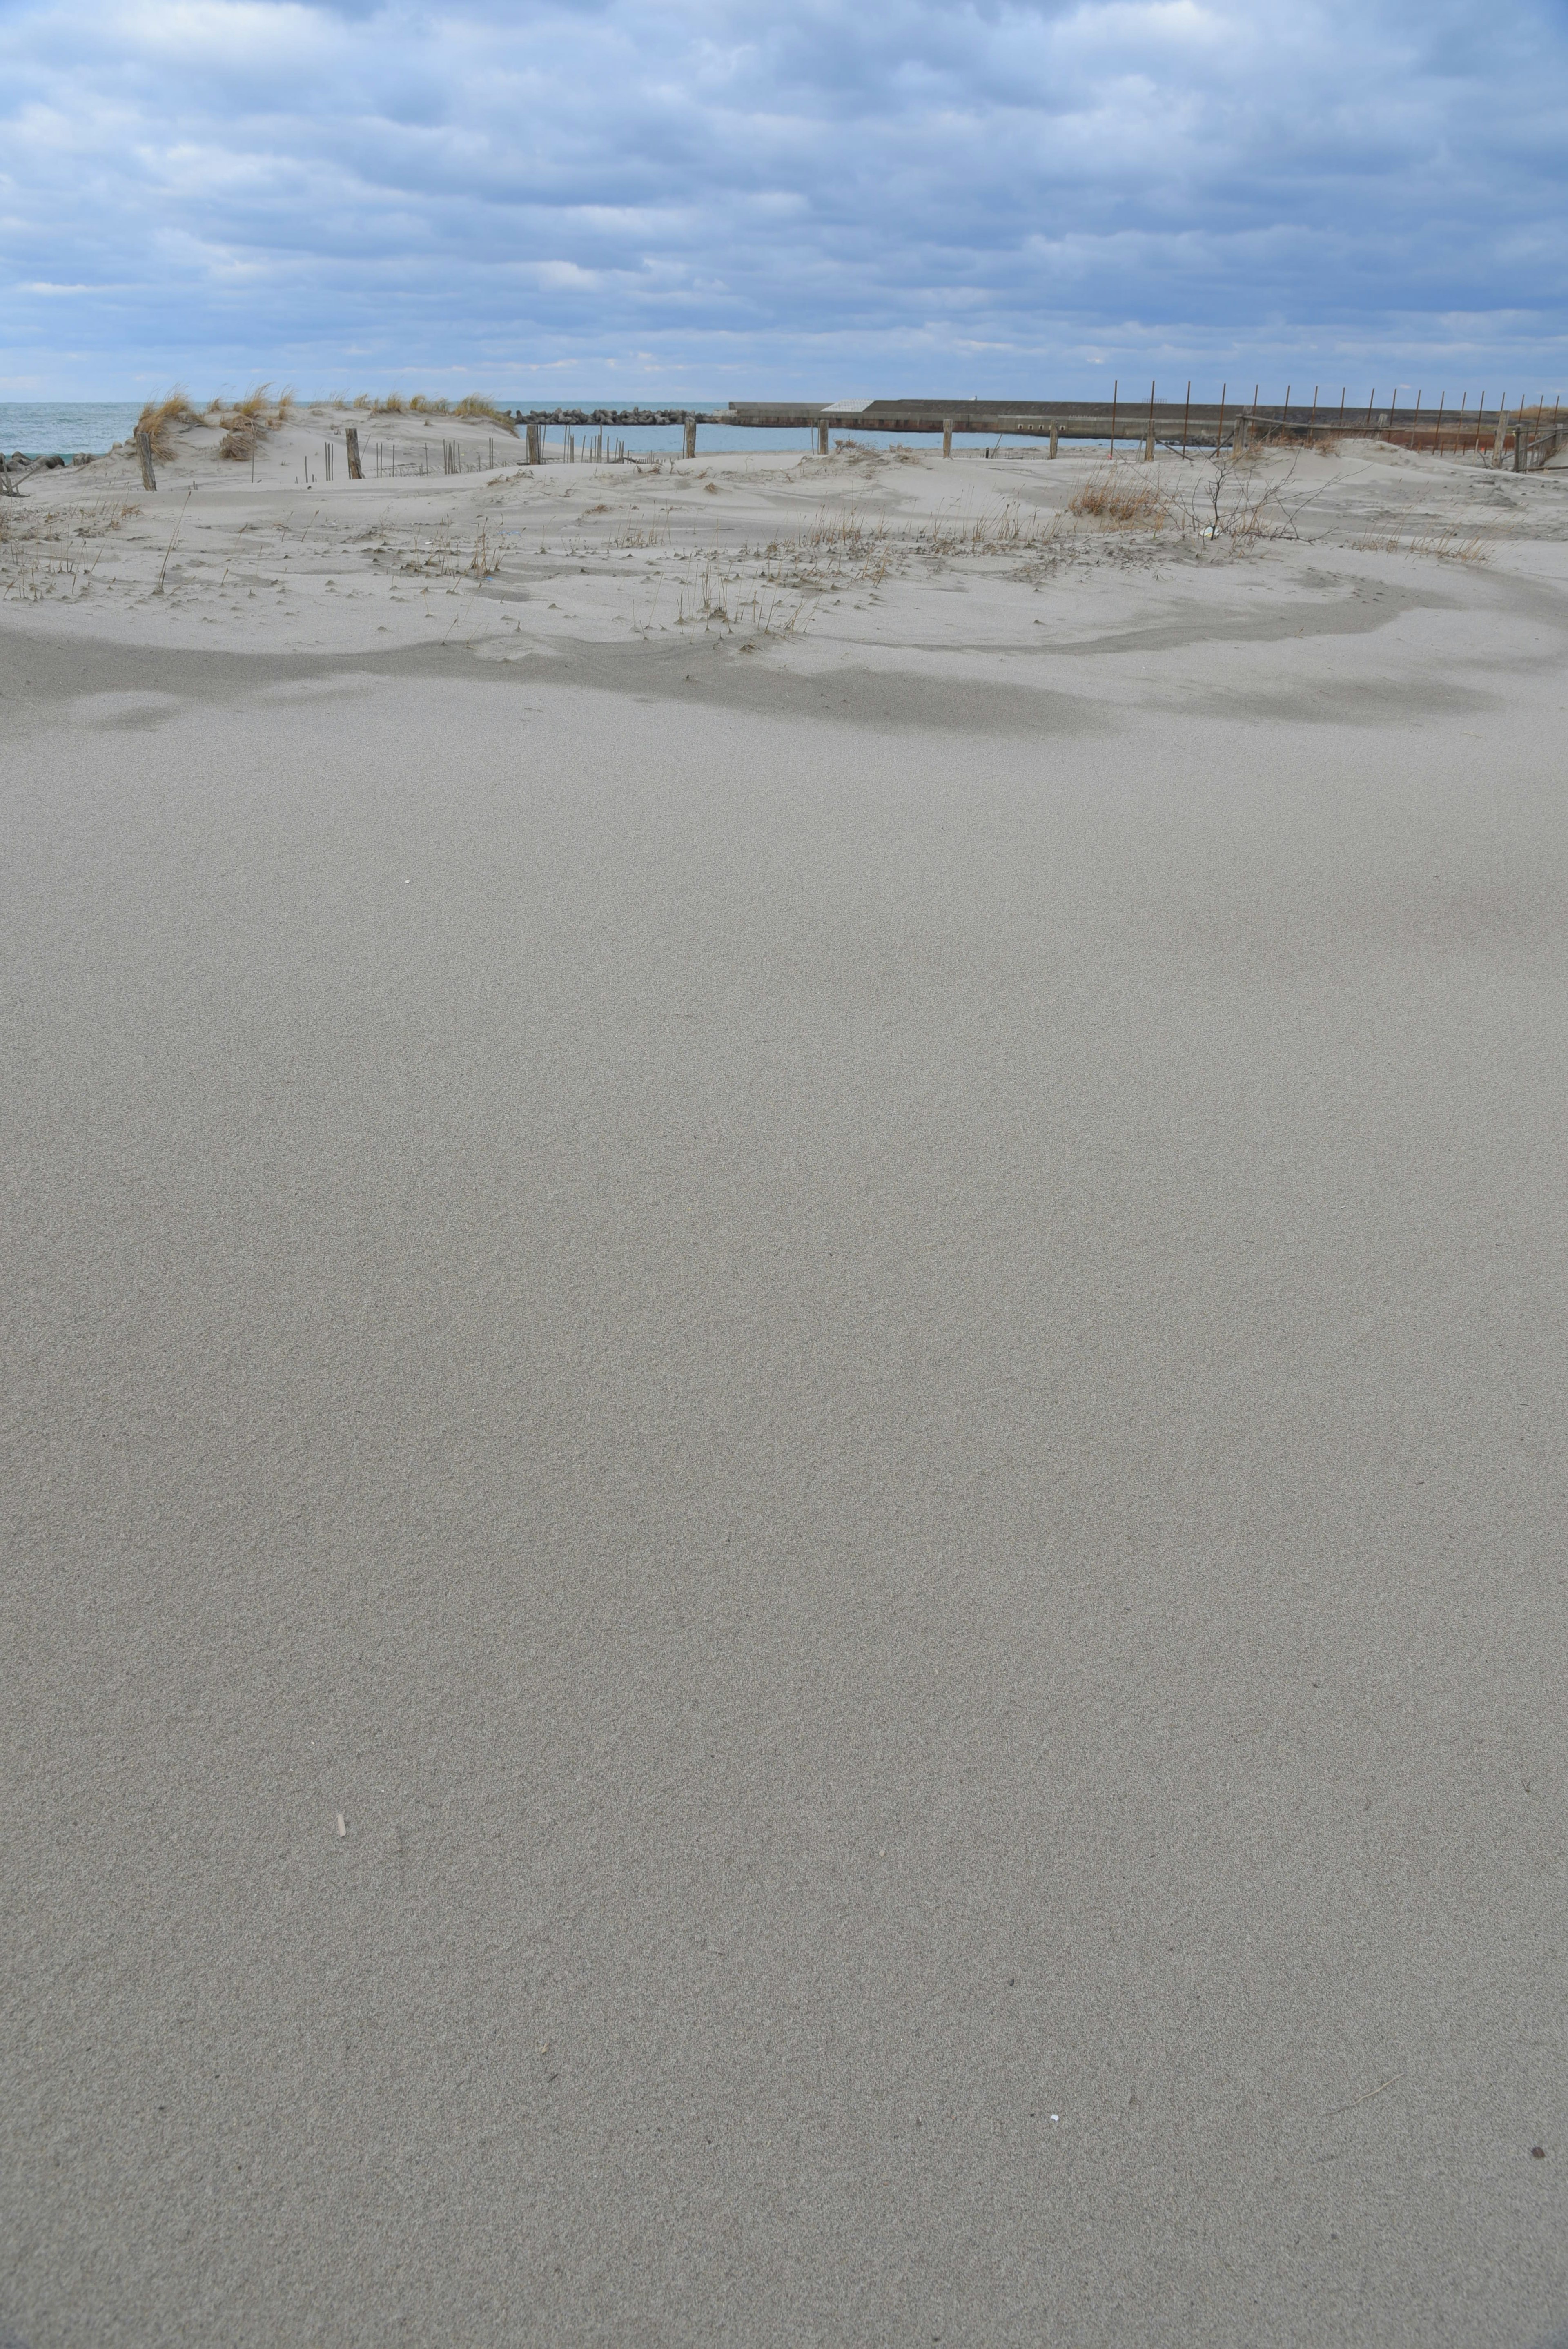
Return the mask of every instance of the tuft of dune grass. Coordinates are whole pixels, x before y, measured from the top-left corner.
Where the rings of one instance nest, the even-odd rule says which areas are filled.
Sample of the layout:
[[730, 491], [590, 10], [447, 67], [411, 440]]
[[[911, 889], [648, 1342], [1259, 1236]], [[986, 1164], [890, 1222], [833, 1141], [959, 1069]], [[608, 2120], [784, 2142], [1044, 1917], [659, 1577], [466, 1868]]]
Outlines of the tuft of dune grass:
[[1084, 484], [1068, 502], [1068, 511], [1079, 516], [1090, 518], [1111, 529], [1160, 528], [1167, 517], [1168, 501], [1155, 481], [1129, 481], [1110, 467]]
[[174, 436], [178, 431], [201, 425], [204, 420], [181, 388], [173, 388], [160, 402], [146, 402], [137, 420], [136, 430], [148, 432], [153, 457], [161, 461], [169, 461], [174, 454]]
[[511, 417], [489, 398], [470, 393], [456, 403], [452, 412], [455, 416], [470, 419], [484, 419], [495, 422], [514, 438], [517, 434], [517, 427]]
[[352, 404], [356, 408], [372, 409], [377, 414], [396, 415], [409, 413], [426, 417], [451, 416], [471, 421], [490, 421], [515, 438], [518, 429], [511, 415], [488, 397], [472, 393], [457, 401], [415, 394], [407, 398], [394, 391], [373, 399], [369, 395], [360, 394]]
[[244, 462], [253, 457], [263, 439], [286, 423], [294, 407], [294, 394], [286, 389], [273, 399], [269, 385], [258, 385], [245, 398], [232, 404], [219, 418], [224, 431], [218, 451], [220, 458]]

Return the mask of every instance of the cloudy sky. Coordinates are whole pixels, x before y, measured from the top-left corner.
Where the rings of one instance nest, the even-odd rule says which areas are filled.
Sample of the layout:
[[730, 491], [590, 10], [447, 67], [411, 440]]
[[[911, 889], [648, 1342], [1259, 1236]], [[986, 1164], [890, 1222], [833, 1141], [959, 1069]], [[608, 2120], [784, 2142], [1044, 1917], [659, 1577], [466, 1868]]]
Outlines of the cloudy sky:
[[177, 378], [201, 395], [268, 377], [301, 388], [482, 390], [530, 398], [923, 393], [1108, 394], [1112, 378], [1217, 394], [1221, 382], [1382, 389], [1553, 395], [1563, 375], [1568, 0], [1273, 1], [957, 0], [589, 0], [589, 5], [379, 5], [379, 0], [0, 0], [0, 398], [136, 396]]

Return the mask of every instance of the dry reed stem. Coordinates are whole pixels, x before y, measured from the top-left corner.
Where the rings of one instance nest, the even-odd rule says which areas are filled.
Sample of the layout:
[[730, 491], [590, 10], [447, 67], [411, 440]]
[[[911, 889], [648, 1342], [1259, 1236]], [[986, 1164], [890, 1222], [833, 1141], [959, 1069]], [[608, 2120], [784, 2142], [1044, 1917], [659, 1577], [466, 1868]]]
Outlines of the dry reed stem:
[[1354, 550], [1428, 557], [1482, 565], [1490, 560], [1491, 548], [1480, 531], [1464, 532], [1457, 527], [1431, 524], [1420, 531], [1380, 536], [1368, 535], [1349, 542]]

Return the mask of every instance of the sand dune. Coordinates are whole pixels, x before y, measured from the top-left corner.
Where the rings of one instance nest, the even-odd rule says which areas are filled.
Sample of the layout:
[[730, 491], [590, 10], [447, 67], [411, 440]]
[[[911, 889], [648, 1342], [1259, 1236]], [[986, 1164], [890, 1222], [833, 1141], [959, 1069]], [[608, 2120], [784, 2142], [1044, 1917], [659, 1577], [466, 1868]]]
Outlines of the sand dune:
[[1547, 2343], [1568, 2326], [1568, 2071], [1562, 2038], [1564, 1047], [1564, 483], [1375, 450], [1256, 464], [1219, 484], [1227, 529], [1202, 540], [1208, 467], [1118, 465], [1142, 514], [1074, 513], [1095, 460], [706, 456], [675, 464], [304, 481], [337, 417], [314, 410], [269, 442], [255, 483], [191, 431], [149, 496], [122, 455], [0, 503], [7, 1412], [0, 2327], [33, 2349], [160, 2342]]

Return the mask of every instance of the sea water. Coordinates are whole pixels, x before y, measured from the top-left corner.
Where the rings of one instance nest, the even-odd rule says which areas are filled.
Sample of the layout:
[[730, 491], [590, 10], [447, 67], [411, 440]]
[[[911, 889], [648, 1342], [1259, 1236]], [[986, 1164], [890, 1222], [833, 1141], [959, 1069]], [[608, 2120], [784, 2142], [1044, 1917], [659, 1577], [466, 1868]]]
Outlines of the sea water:
[[28, 456], [101, 454], [129, 436], [141, 408], [140, 401], [125, 402], [82, 402], [0, 403], [0, 451], [7, 456], [19, 451]]

